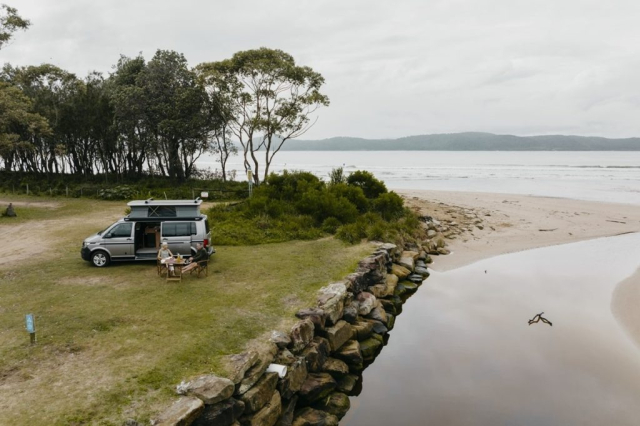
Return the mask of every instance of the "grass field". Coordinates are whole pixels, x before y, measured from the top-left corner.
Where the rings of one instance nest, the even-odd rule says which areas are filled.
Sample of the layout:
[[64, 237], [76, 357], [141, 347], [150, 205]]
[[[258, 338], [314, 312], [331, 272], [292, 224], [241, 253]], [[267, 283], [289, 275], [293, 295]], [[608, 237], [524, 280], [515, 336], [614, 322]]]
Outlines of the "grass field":
[[[312, 304], [318, 288], [351, 272], [359, 259], [372, 250], [367, 244], [348, 246], [333, 239], [252, 246], [218, 247], [207, 278], [186, 277], [181, 283], [168, 283], [156, 275], [155, 263], [120, 263], [100, 270], [79, 259], [82, 239], [108, 225], [124, 212], [124, 202], [54, 199], [55, 207], [24, 206], [18, 210], [18, 221], [0, 220], [0, 240], [5, 251], [11, 248], [12, 241], [5, 241], [4, 235], [21, 235], [33, 239], [39, 250], [35, 257], [27, 253], [21, 259], [0, 265], [0, 424], [15, 425], [121, 424], [128, 417], [147, 423], [154, 412], [175, 396], [174, 386], [184, 379], [207, 372], [220, 373], [222, 356], [240, 351], [251, 340], [273, 329], [287, 330], [297, 309]], [[38, 344], [31, 347], [23, 324], [26, 313], [35, 313]], [[29, 235], [31, 229], [38, 229], [38, 236]], [[0, 207], [7, 199], [0, 196]]]

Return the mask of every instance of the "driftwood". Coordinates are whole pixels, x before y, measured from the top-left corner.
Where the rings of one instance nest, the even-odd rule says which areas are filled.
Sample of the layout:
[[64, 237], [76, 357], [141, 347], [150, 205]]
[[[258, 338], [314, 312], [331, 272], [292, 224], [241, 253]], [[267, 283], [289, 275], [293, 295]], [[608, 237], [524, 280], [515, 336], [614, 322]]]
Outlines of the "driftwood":
[[552, 326], [552, 323], [542, 316], [544, 313], [545, 312], [538, 313], [540, 314], [535, 315], [533, 319], [528, 320], [528, 324], [530, 325], [534, 323], [538, 323], [540, 321], [549, 325]]

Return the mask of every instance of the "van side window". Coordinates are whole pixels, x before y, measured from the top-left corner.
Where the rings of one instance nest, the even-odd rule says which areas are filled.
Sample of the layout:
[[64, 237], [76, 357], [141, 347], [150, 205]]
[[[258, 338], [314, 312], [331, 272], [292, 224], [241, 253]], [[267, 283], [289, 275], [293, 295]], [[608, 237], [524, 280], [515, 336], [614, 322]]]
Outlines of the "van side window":
[[175, 222], [169, 223], [165, 222], [162, 226], [162, 236], [167, 237], [190, 236], [196, 234], [195, 223], [183, 222]]
[[132, 224], [130, 223], [123, 223], [114, 227], [110, 232], [113, 238], [114, 237], [129, 237], [131, 236]]

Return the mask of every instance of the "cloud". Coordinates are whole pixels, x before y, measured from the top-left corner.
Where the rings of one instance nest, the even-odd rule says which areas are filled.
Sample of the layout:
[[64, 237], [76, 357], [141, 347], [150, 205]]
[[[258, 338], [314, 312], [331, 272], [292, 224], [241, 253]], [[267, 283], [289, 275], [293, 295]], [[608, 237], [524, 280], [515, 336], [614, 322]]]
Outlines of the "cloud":
[[282, 49], [292, 54], [300, 64], [309, 65], [324, 75], [331, 106], [320, 111], [318, 124], [304, 137], [321, 138], [342, 135], [366, 137], [397, 137], [412, 134], [479, 130], [520, 134], [568, 132], [618, 137], [639, 135], [636, 124], [640, 111], [640, 78], [637, 73], [640, 55], [640, 29], [636, 21], [640, 13], [640, 2], [623, 0], [612, 3], [590, 0], [537, 1], [511, 0], [401, 0], [396, 2], [287, 0], [219, 2], [188, 0], [181, 2], [140, 0], [134, 1], [87, 2], [80, 0], [23, 0], [13, 5], [34, 24], [26, 33], [19, 34], [12, 45], [0, 52], [3, 62], [24, 65], [51, 62], [82, 76], [93, 69], [108, 73], [120, 54], [132, 56], [141, 51], [149, 59], [158, 48], [182, 51], [191, 64], [228, 58], [236, 51], [264, 46]]

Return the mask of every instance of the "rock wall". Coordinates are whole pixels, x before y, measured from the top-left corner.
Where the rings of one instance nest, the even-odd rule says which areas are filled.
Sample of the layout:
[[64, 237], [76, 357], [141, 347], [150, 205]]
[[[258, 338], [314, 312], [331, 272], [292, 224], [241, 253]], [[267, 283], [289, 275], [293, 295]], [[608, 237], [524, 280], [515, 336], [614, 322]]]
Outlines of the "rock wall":
[[[400, 248], [393, 244], [380, 244], [374, 253], [360, 261], [356, 271], [340, 282], [332, 283], [319, 290], [316, 306], [300, 310], [296, 315], [299, 320], [288, 333], [273, 331], [270, 340], [260, 348], [228, 357], [227, 362], [228, 377], [205, 375], [177, 386], [180, 397], [152, 423], [161, 426], [214, 425], [289, 426], [336, 425], [350, 407], [349, 396], [361, 393], [361, 373], [375, 358], [387, 342], [389, 330], [393, 329], [396, 317], [401, 313], [403, 304], [418, 288], [429, 275], [427, 264], [431, 261], [427, 252], [439, 253], [425, 241], [425, 246], [411, 245]], [[287, 365], [287, 374], [281, 379], [276, 372], [265, 372], [271, 363]]]

